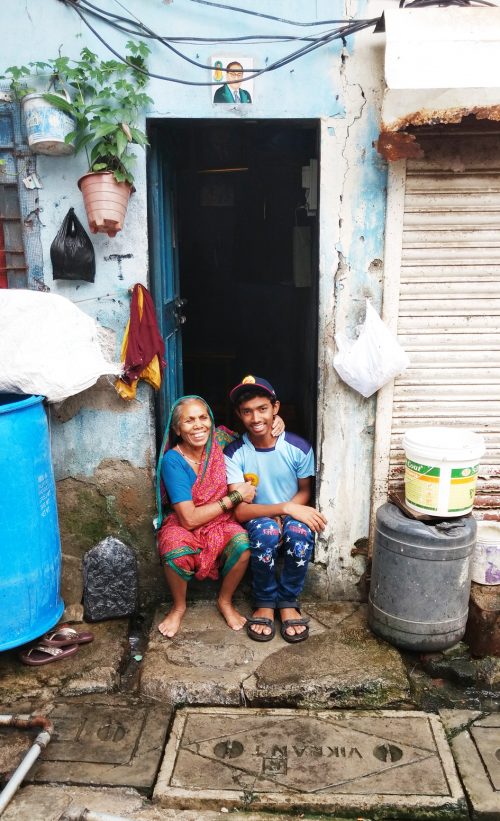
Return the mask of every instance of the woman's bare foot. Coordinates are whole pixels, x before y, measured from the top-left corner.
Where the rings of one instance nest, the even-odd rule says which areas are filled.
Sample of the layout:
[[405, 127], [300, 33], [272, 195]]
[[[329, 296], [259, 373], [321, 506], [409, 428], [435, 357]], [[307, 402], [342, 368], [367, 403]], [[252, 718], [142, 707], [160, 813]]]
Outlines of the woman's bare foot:
[[231, 601], [218, 598], [217, 603], [218, 609], [230, 628], [236, 631], [241, 630], [246, 623], [247, 619], [235, 608]]
[[[293, 608], [284, 608], [280, 610], [281, 621], [285, 621], [291, 619], [293, 620], [302, 618], [301, 613], [297, 609]], [[292, 626], [288, 626], [285, 631], [289, 636], [298, 635], [303, 632], [307, 629], [305, 625], [296, 625]]]
[[[252, 618], [265, 618], [270, 619], [273, 623], [274, 619], [274, 610], [271, 608], [259, 608], [254, 611]], [[258, 624], [252, 624], [249, 629], [257, 634], [270, 635], [272, 631], [270, 627], [266, 625]]]
[[159, 632], [164, 636], [172, 639], [178, 631], [183, 617], [185, 613], [186, 609], [172, 608], [163, 620], [159, 623], [158, 628]]

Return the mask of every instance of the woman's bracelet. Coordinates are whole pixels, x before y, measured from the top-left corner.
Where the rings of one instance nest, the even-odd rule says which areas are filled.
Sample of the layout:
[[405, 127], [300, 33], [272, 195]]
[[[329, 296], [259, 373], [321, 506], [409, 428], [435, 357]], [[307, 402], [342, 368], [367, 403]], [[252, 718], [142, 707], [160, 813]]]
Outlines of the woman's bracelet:
[[218, 503], [221, 508], [222, 512], [228, 512], [228, 508], [224, 500], [225, 497], [224, 497], [220, 499], [219, 498]]
[[233, 490], [228, 493], [228, 496], [232, 504], [233, 508], [235, 507], [243, 501], [243, 498], [240, 492], [236, 490]]

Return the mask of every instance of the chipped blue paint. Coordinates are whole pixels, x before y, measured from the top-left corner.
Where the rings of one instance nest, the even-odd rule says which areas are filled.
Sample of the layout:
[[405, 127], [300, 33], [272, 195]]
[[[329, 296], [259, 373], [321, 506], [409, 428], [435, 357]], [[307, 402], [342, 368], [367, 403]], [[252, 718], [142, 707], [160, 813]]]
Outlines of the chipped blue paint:
[[105, 410], [86, 409], [64, 423], [59, 422], [52, 416], [51, 423], [52, 455], [56, 480], [60, 480], [70, 476], [92, 476], [99, 464], [105, 459], [125, 460], [135, 467], [143, 467], [155, 460], [151, 453], [150, 409], [145, 386], [141, 384], [138, 389], [139, 400], [134, 408], [122, 413]]
[[[386, 171], [371, 144], [377, 136], [377, 114], [367, 101], [344, 146], [339, 143], [347, 118], [350, 122], [359, 112], [346, 109], [343, 87], [350, 91], [351, 69], [355, 60], [363, 61], [364, 40], [357, 36], [346, 41], [346, 60], [342, 66], [342, 41], [337, 41], [254, 81], [252, 106], [213, 105], [213, 88], [184, 86], [154, 79], [147, 89], [154, 101], [149, 118], [233, 119], [333, 119], [324, 130], [329, 136], [322, 146], [332, 190], [321, 204], [321, 218], [326, 229], [321, 238], [322, 270], [327, 290], [335, 267], [335, 239], [338, 229], [347, 275], [338, 303], [346, 316], [348, 329], [356, 324], [365, 291], [373, 288], [375, 303], [380, 299], [380, 284], [367, 272], [373, 260], [382, 258]], [[74, 284], [51, 280], [50, 245], [68, 208], [72, 205], [81, 222], [88, 225], [76, 181], [86, 169], [85, 158], [38, 157], [35, 167], [44, 187], [39, 194], [45, 281], [53, 292], [69, 297], [114, 334], [115, 359], [119, 351], [129, 313], [128, 289], [136, 282], [148, 282], [146, 167], [144, 155], [137, 149], [136, 193], [131, 200], [124, 229], [114, 240], [102, 235], [92, 236], [97, 266], [95, 283]], [[337, 497], [340, 503], [331, 516], [327, 561], [348, 590], [355, 582], [349, 546], [361, 535], [366, 536], [372, 444], [369, 434], [357, 435], [370, 426], [374, 404], [353, 396], [337, 396], [328, 357], [319, 381], [328, 386], [326, 405], [319, 412], [330, 420], [322, 460], [329, 473], [320, 490], [326, 502]], [[117, 412], [86, 407], [66, 423], [52, 422], [53, 457], [57, 479], [69, 476], [91, 477], [104, 459], [125, 459], [138, 468], [153, 463], [152, 389], [141, 383], [137, 401]], [[84, 45], [106, 58], [110, 55], [72, 9], [57, 0], [24, 0], [23, 4], [6, 0], [10, 12], [2, 18], [2, 71], [6, 66], [55, 57], [61, 44], [68, 56], [76, 58]], [[172, 3], [126, 0], [127, 12], [162, 34], [226, 38], [254, 34], [300, 34], [328, 30], [328, 26], [306, 29], [181, 0]], [[344, 0], [272, 0], [231, 0], [231, 4], [298, 20], [342, 18], [347, 13]], [[153, 43], [149, 66], [154, 73], [189, 79], [210, 79], [209, 71], [191, 66], [158, 43]], [[253, 60], [254, 67], [267, 66], [301, 44], [271, 42], [217, 48], [218, 54]], [[183, 43], [177, 48], [191, 58], [209, 64], [216, 47]], [[122, 53], [128, 36], [93, 22], [113, 48]], [[367, 0], [349, 4], [350, 17], [370, 17]], [[116, 12], [116, 0], [100, 0], [103, 11]], [[321, 341], [332, 348], [333, 317], [327, 317], [329, 338]], [[337, 180], [345, 178], [342, 204], [338, 202]], [[333, 474], [337, 463], [343, 475]], [[342, 459], [332, 459], [332, 454], [342, 453]], [[346, 503], [356, 498], [356, 506]]]
[[[364, 115], [362, 134], [357, 136], [357, 146], [349, 146], [351, 157], [355, 156], [356, 172], [354, 185], [350, 185], [350, 219], [352, 227], [348, 247], [342, 240], [337, 246], [350, 273], [352, 299], [358, 303], [350, 314], [346, 328], [349, 335], [355, 336], [356, 327], [364, 318], [364, 301], [366, 296], [373, 298], [374, 307], [379, 308], [381, 297], [381, 284], [373, 281], [369, 274], [370, 265], [376, 260], [383, 260], [387, 173], [387, 166], [373, 146], [378, 136], [377, 119], [377, 112], [370, 108]], [[337, 282], [335, 286], [342, 290], [342, 282]]]
[[[115, 359], [118, 355], [129, 312], [128, 288], [136, 282], [147, 282], [148, 255], [145, 210], [145, 156], [138, 150], [136, 193], [131, 201], [124, 231], [112, 240], [102, 235], [92, 236], [97, 267], [95, 284], [52, 281], [49, 247], [70, 205], [84, 225], [88, 225], [75, 181], [86, 170], [84, 157], [37, 157], [36, 168], [45, 188], [39, 192], [22, 192], [23, 199], [39, 195], [42, 223], [32, 228], [41, 234], [43, 249], [43, 276], [51, 291], [68, 297], [115, 334]], [[150, 116], [213, 118], [295, 118], [344, 117], [345, 111], [340, 79], [342, 41], [337, 40], [282, 68], [254, 79], [253, 103], [250, 107], [213, 104], [214, 86], [189, 87], [153, 79], [147, 90], [155, 102]], [[73, 420], [53, 425], [54, 458], [57, 474], [90, 475], [102, 458], [130, 458], [133, 464], [146, 465], [151, 441], [150, 407], [148, 401], [119, 413], [83, 408]], [[73, 10], [55, 0], [42, 5], [36, 0], [26, 0], [22, 10], [9, 0], [13, 12], [4, 18], [1, 70], [9, 65], [50, 58], [60, 51], [76, 57], [84, 45], [106, 58], [110, 53], [82, 23]], [[326, 31], [330, 27], [302, 28], [181, 0], [171, 4], [145, 4], [140, 0], [128, 0], [127, 9], [155, 30], [175, 36], [242, 37], [256, 33], [307, 36], [309, 32]], [[304, 45], [306, 41], [270, 42], [263, 44], [235, 44], [222, 47], [185, 43], [177, 48], [191, 59], [210, 65], [214, 53], [253, 61], [254, 68], [265, 67]], [[251, 8], [302, 22], [343, 17], [345, 12], [342, 0], [305, 4], [300, 0], [278, 0], [271, 5], [259, 0]], [[158, 43], [150, 43], [153, 51], [148, 62], [152, 72], [192, 80], [210, 81], [210, 71], [190, 65]], [[97, 25], [104, 38], [121, 53], [128, 36]], [[42, 273], [41, 261], [33, 259], [32, 278], [39, 281]], [[116, 11], [114, 0], [102, 0], [103, 11]], [[151, 390], [148, 386], [141, 395], [147, 399]], [[235, 0], [235, 4], [247, 8], [249, 3]]]

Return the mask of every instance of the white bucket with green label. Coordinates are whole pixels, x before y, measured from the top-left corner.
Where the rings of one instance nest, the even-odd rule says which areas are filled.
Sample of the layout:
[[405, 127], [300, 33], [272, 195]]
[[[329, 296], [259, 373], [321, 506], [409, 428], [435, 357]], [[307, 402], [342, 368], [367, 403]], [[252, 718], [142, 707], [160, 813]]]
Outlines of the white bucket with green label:
[[402, 442], [406, 457], [405, 466], [405, 503], [413, 511], [438, 517], [459, 517], [471, 512], [474, 500], [480, 460], [484, 454], [485, 448], [483, 437], [467, 429], [444, 427], [424, 427], [410, 429], [405, 432]]

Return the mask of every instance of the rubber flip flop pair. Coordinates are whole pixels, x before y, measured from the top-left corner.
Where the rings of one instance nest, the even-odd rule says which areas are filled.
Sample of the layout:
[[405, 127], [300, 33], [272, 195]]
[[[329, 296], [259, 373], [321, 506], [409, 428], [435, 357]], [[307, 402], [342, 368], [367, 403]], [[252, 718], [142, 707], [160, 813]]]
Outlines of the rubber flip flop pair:
[[38, 644], [20, 653], [19, 658], [22, 663], [29, 666], [41, 666], [73, 655], [78, 651], [79, 647], [77, 644], [67, 645], [64, 647], [54, 647]]
[[[282, 620], [280, 630], [281, 637], [288, 643], [298, 643], [306, 640], [309, 636], [309, 629], [308, 624], [310, 619], [306, 617], [295, 619], [290, 619]], [[288, 627], [294, 627], [296, 626], [304, 626], [305, 630], [299, 633], [289, 634], [286, 631]]]
[[[246, 627], [246, 631], [249, 638], [255, 641], [262, 642], [267, 642], [272, 640], [275, 635], [275, 625], [272, 619], [264, 617], [247, 618]], [[263, 625], [270, 628], [271, 632], [268, 634], [258, 633], [251, 629], [253, 625]]]
[[94, 637], [92, 633], [84, 631], [78, 632], [73, 628], [65, 624], [55, 627], [52, 631], [45, 634], [40, 641], [40, 644], [50, 647], [63, 648], [69, 645], [75, 645], [90, 643]]
[[78, 651], [80, 644], [85, 644], [91, 642], [94, 638], [92, 633], [85, 631], [79, 632], [67, 625], [60, 625], [53, 630], [46, 633], [39, 641], [39, 643], [20, 653], [19, 658], [22, 663], [29, 666], [40, 666], [72, 656]]

